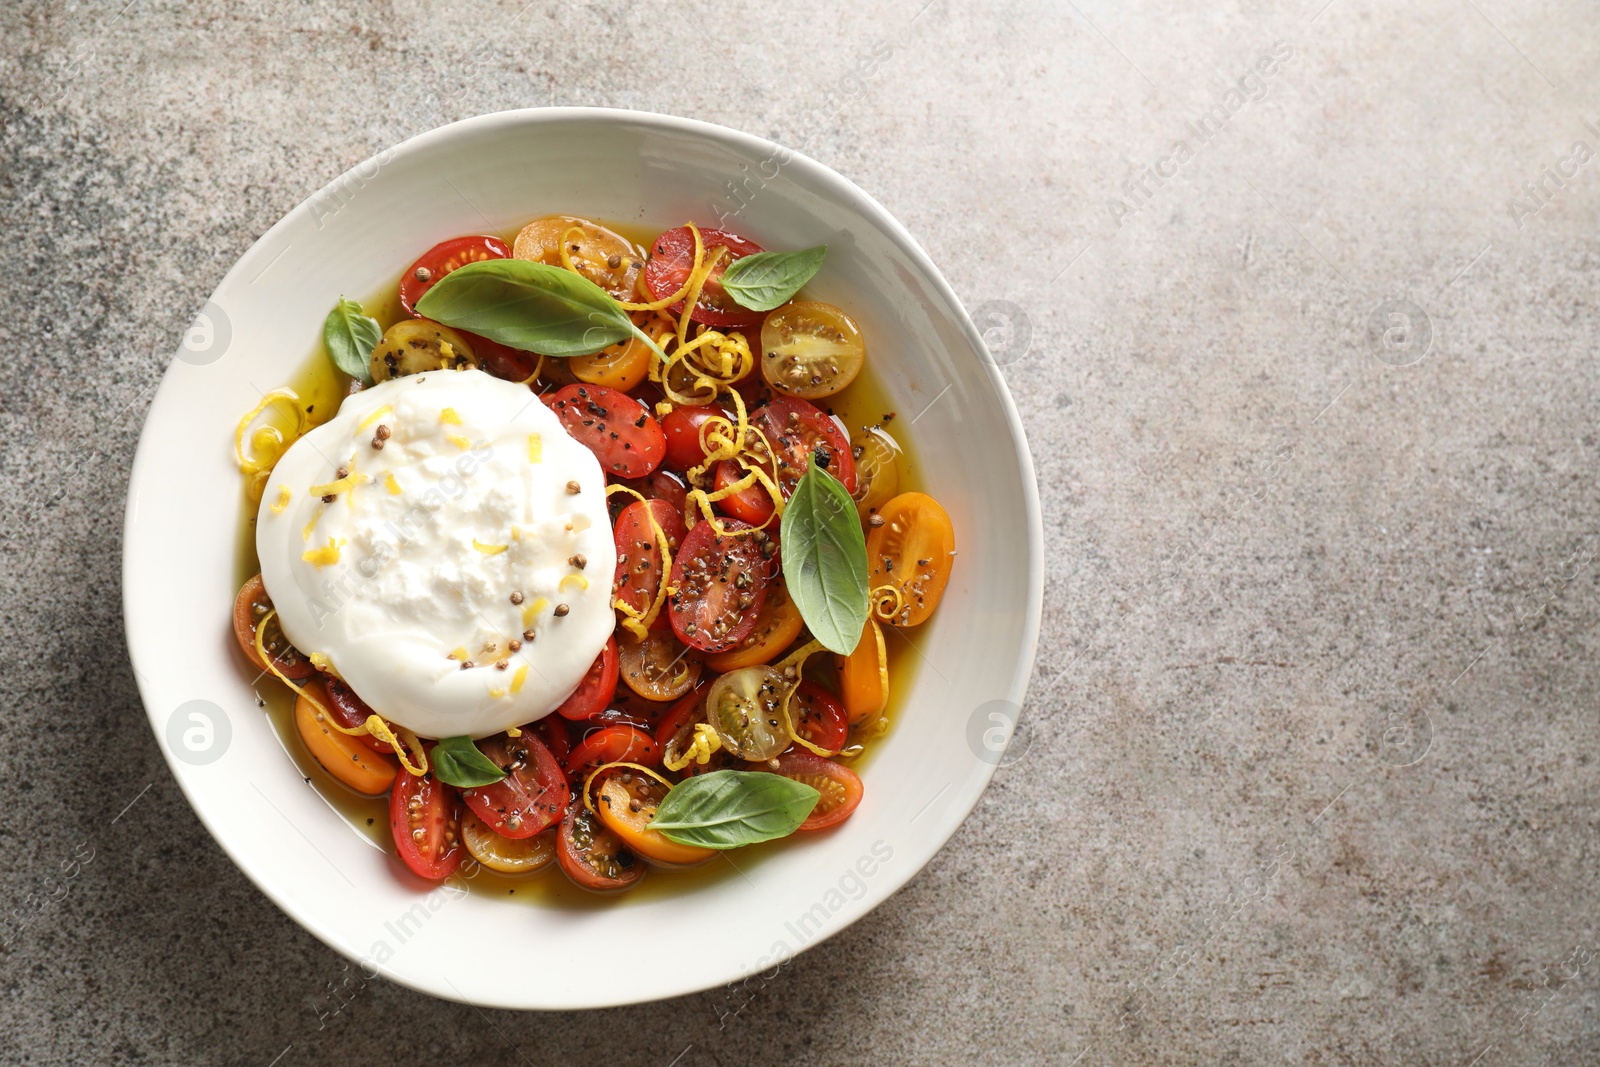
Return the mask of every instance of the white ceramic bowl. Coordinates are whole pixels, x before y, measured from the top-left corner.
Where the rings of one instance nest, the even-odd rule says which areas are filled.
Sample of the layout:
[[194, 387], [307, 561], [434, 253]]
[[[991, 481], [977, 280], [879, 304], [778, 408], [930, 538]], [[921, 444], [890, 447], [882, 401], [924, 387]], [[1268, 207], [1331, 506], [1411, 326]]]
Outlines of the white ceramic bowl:
[[[249, 249], [221, 283], [166, 373], [141, 435], [125, 517], [124, 603], [129, 649], [156, 739], [199, 817], [234, 861], [276, 904], [329, 946], [396, 982], [442, 997], [495, 1007], [558, 1009], [617, 1005], [694, 992], [769, 969], [863, 917], [913, 877], [960, 825], [988, 783], [1031, 672], [1042, 599], [1041, 530], [1035, 482], [1023, 433], [1004, 383], [947, 283], [906, 230], [864, 192], [823, 165], [754, 136], [695, 121], [626, 111], [547, 108], [482, 116], [423, 134], [359, 166], [292, 211]], [[737, 208], [736, 183], [745, 205], [725, 225], [772, 249], [828, 244], [827, 264], [807, 292], [849, 308], [868, 337], [871, 364], [902, 419], [894, 428], [911, 443], [927, 490], [952, 514], [959, 552], [950, 586], [934, 619], [909, 633], [923, 661], [897, 699], [898, 722], [865, 768], [865, 802], [838, 830], [732, 854], [742, 873], [687, 883], [683, 892], [623, 896], [592, 907], [544, 904], [424, 884], [350, 827], [297, 773], [258, 706], [229, 626], [242, 517], [231, 442], [236, 420], [315, 351], [323, 318], [338, 296], [376, 293], [433, 242], [467, 232], [511, 234], [529, 217], [560, 212], [667, 228], [690, 218], [709, 226]], [[529, 965], [503, 965], [508, 945]]]

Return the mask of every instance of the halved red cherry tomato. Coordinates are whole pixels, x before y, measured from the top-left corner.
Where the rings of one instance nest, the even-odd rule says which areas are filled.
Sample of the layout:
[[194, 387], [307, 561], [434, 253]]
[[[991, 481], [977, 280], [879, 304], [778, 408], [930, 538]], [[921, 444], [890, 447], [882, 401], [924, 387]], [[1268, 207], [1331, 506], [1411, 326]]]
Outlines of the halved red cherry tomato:
[[[267, 666], [255, 649], [256, 632], [262, 619], [274, 609], [259, 573], [244, 584], [237, 596], [233, 612], [233, 625], [236, 638], [244, 654], [257, 669], [265, 671]], [[298, 681], [311, 676], [316, 670], [306, 657], [290, 643], [279, 627], [275, 615], [262, 635], [263, 647], [278, 670], [291, 679]]]
[[702, 424], [714, 417], [729, 418], [720, 407], [678, 405], [660, 421], [666, 438], [665, 464], [673, 469], [685, 472], [705, 461], [706, 453], [700, 442], [700, 432]]
[[[328, 699], [327, 705], [331, 713], [344, 727], [353, 729], [362, 726], [374, 712], [349, 686], [340, 679], [330, 675], [323, 680]], [[377, 752], [393, 755], [394, 747], [366, 733], [354, 735], [360, 743]]]
[[538, 358], [535, 354], [509, 347], [477, 334], [462, 331], [468, 338], [483, 370], [498, 378], [515, 382], [524, 382], [533, 374]]
[[652, 766], [660, 762], [660, 747], [648, 732], [629, 726], [618, 725], [606, 727], [591, 734], [575, 747], [568, 759], [567, 768], [570, 779], [580, 784], [590, 771], [604, 763], [629, 762]]
[[816, 807], [798, 828], [799, 833], [826, 829], [843, 821], [853, 813], [861, 802], [863, 791], [861, 779], [851, 770], [836, 762], [802, 751], [790, 751], [779, 757], [776, 773], [816, 788], [821, 795]]
[[617, 704], [607, 708], [578, 725], [580, 741], [596, 731], [612, 726], [626, 726], [641, 730], [647, 733], [653, 733], [655, 728], [655, 717], [644, 710], [642, 706], [648, 702], [641, 701], [637, 703]]
[[390, 793], [390, 812], [391, 828], [399, 856], [413, 872], [424, 879], [440, 880], [454, 872], [461, 862], [464, 852], [460, 837], [461, 802], [454, 789], [440, 782], [432, 774], [417, 776], [403, 771], [397, 775]]
[[[714, 229], [699, 228], [705, 256], [710, 257], [717, 248], [726, 247], [729, 251], [720, 260], [702, 289], [691, 319], [717, 327], [748, 327], [760, 322], [765, 314], [740, 307], [722, 288], [720, 279], [728, 264], [737, 259], [763, 251], [759, 245], [733, 234]], [[689, 277], [694, 265], [694, 238], [686, 226], [664, 232], [653, 243], [644, 276], [646, 286], [656, 300], [667, 297], [681, 289]], [[683, 300], [670, 309], [676, 314], [683, 314]]]
[[[702, 522], [689, 531], [673, 564], [669, 583], [674, 591], [668, 601], [672, 629], [685, 644], [708, 652], [722, 652], [737, 646], [754, 627], [765, 600], [767, 562], [755, 536], [719, 536], [709, 522]], [[731, 522], [723, 525], [730, 530], [742, 528], [743, 524]]]
[[619, 678], [619, 663], [618, 648], [615, 637], [609, 637], [606, 644], [577, 688], [556, 710], [561, 717], [570, 720], [583, 720], [603, 710], [616, 691]]
[[557, 861], [564, 873], [579, 887], [598, 893], [616, 893], [630, 888], [643, 877], [646, 867], [640, 858], [594, 815], [587, 811], [580, 800], [570, 805], [561, 825], [558, 842]]
[[506, 773], [504, 778], [488, 785], [462, 789], [462, 797], [473, 812], [497, 833], [512, 839], [531, 837], [560, 820], [569, 801], [569, 793], [561, 766], [537, 736], [527, 731], [515, 739], [501, 733], [475, 742], [479, 751]]
[[435, 246], [416, 260], [402, 277], [399, 289], [401, 305], [406, 314], [415, 316], [415, 303], [445, 275], [468, 263], [507, 258], [511, 255], [510, 247], [496, 237], [473, 235], [446, 240]]
[[848, 439], [837, 423], [814, 405], [798, 397], [779, 396], [750, 415], [751, 425], [760, 429], [777, 453], [777, 481], [786, 499], [813, 461], [819, 462], [853, 494], [856, 489], [856, 471]]
[[[681, 512], [666, 500], [653, 499], [648, 501], [635, 501], [624, 509], [613, 525], [617, 559], [614, 581], [614, 597], [640, 612], [645, 611], [654, 600], [664, 579], [660, 547], [651, 521], [651, 515], [666, 537], [671, 553], [675, 556], [687, 532]], [[660, 629], [669, 625], [664, 609], [651, 628]]]
[[[716, 506], [726, 514], [742, 522], [755, 526], [765, 523], [774, 511], [772, 498], [764, 485], [758, 482], [718, 500]], [[719, 461], [715, 469], [714, 489], [719, 491], [727, 488], [746, 476], [748, 472], [732, 459]]]
[[790, 713], [793, 718], [796, 734], [815, 746], [834, 752], [843, 747], [848, 734], [848, 716], [842, 704], [832, 693], [812, 681], [801, 681], [790, 703]]
[[606, 474], [627, 478], [639, 478], [649, 474], [660, 464], [665, 453], [665, 438], [658, 423], [643, 405], [626, 394], [603, 386], [573, 383], [557, 390], [552, 406], [570, 435], [593, 451]]

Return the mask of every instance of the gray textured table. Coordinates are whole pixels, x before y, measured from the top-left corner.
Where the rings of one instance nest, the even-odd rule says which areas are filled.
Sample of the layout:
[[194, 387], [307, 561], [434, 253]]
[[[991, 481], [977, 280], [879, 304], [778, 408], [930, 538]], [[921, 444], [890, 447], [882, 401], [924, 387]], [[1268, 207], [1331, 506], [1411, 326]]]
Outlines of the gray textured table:
[[[1, 733], [0, 1062], [19, 1063], [743, 1062], [1573, 1064], [1600, 1062], [1597, 505], [1596, 332], [1600, 302], [1599, 12], [1574, 0], [1314, 0], [1188, 4], [832, 2], [812, 14], [710, 4], [207, 4], [109, 1], [0, 8], [0, 300], [9, 322], [0, 382], [4, 585]], [[643, 1008], [557, 1017], [480, 1012], [360, 978], [262, 898], [204, 833], [166, 772], [120, 650], [119, 531], [128, 466], [151, 389], [204, 296], [258, 234], [324, 182], [383, 146], [443, 122], [486, 111], [555, 102], [627, 106], [699, 117], [786, 140], [854, 178], [917, 234], [969, 305], [1022, 309], [999, 344], [1039, 465], [1048, 552], [1045, 634], [1031, 698], [1007, 766], [949, 847], [892, 902], [748, 994], [719, 991]]]

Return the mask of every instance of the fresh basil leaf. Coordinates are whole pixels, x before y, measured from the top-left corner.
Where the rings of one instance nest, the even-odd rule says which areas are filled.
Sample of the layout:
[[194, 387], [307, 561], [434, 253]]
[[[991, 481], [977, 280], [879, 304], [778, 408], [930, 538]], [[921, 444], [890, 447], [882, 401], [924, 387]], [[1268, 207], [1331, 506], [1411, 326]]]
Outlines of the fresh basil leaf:
[[783, 512], [780, 530], [783, 575], [789, 593], [812, 635], [831, 651], [846, 655], [853, 652], [861, 637], [869, 612], [868, 564], [864, 536], [854, 502], [842, 483], [813, 462], [799, 481]]
[[486, 337], [510, 347], [554, 357], [588, 356], [635, 334], [632, 321], [616, 300], [594, 283], [572, 271], [526, 260], [501, 259], [469, 263], [445, 275], [416, 302], [416, 311], [421, 316]]
[[477, 787], [499, 781], [505, 777], [504, 772], [479, 750], [470, 737], [463, 735], [440, 740], [429, 753], [432, 773], [439, 781], [461, 788]]
[[775, 773], [721, 770], [688, 778], [674, 785], [660, 804], [649, 826], [676, 843], [718, 850], [726, 850], [790, 835], [807, 818], [821, 797], [817, 789]]
[[364, 314], [361, 304], [342, 297], [324, 321], [323, 339], [332, 361], [339, 370], [366, 385], [372, 385], [369, 363], [371, 354], [382, 338], [382, 328], [376, 320]]
[[790, 252], [761, 252], [735, 260], [725, 270], [719, 281], [723, 288], [740, 306], [756, 311], [769, 311], [790, 300], [820, 269], [826, 253], [826, 245]]

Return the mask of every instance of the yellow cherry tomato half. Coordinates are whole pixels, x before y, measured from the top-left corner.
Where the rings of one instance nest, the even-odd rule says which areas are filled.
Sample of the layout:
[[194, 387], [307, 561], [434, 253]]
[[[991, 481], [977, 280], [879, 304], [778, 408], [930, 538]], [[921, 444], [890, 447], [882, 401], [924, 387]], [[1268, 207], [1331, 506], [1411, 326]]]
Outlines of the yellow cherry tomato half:
[[501, 873], [514, 874], [532, 873], [543, 869], [555, 859], [557, 829], [553, 828], [524, 839], [511, 839], [497, 833], [472, 811], [463, 810], [460, 827], [462, 840], [469, 854], [484, 866]]
[[411, 318], [402, 320], [389, 328], [370, 356], [369, 369], [375, 382], [428, 371], [470, 369], [478, 366], [477, 356], [470, 341], [459, 332], [447, 326], [425, 319]]
[[[309, 752], [333, 777], [356, 792], [373, 796], [387, 793], [399, 769], [398, 761], [393, 757], [376, 752], [362, 743], [358, 736], [346, 734], [334, 729], [312, 703], [303, 696], [297, 696], [294, 714], [296, 727]], [[320, 682], [312, 681], [303, 686], [324, 706], [328, 706], [329, 702], [325, 689]]]
[[799, 301], [780, 307], [769, 314], [763, 323], [760, 336], [763, 354], [761, 366], [764, 379], [778, 392], [808, 399], [830, 396], [846, 388], [856, 377], [864, 362], [866, 351], [861, 331], [854, 321], [840, 309], [830, 304], [812, 301]]
[[839, 695], [851, 725], [855, 725], [883, 712], [887, 704], [889, 679], [886, 645], [882, 629], [875, 620], [869, 618], [855, 650], [849, 655], [835, 657], [839, 683]]
[[869, 529], [866, 546], [870, 571], [869, 586], [874, 591], [887, 584], [899, 591], [901, 602], [891, 617], [879, 617], [898, 626], [915, 626], [926, 620], [938, 604], [946, 587], [954, 557], [954, 532], [948, 513], [930, 496], [916, 492], [900, 494], [887, 502], [876, 515], [883, 523]]
[[897, 494], [899, 485], [898, 457], [900, 449], [897, 443], [881, 429], [871, 427], [852, 441], [852, 453], [856, 474], [856, 491], [852, 494], [862, 521], [866, 522]]
[[768, 588], [767, 596], [751, 633], [734, 649], [705, 656], [704, 663], [715, 673], [724, 674], [741, 668], [769, 663], [787, 648], [799, 634], [803, 624], [800, 613], [781, 585]]
[[578, 272], [620, 300], [632, 299], [637, 278], [643, 267], [645, 256], [624, 237], [591, 221], [569, 216], [551, 216], [531, 221], [516, 236], [512, 250], [513, 257], [563, 267], [563, 248]]
[[583, 382], [604, 386], [624, 392], [631, 391], [643, 382], [649, 370], [651, 353], [649, 347], [636, 337], [610, 346], [595, 355], [572, 357], [565, 361], [574, 376]]
[[623, 769], [606, 775], [599, 786], [595, 807], [603, 823], [627, 846], [653, 863], [666, 866], [686, 866], [702, 862], [714, 856], [713, 850], [676, 843], [648, 826], [665, 796], [668, 788], [646, 775]]

